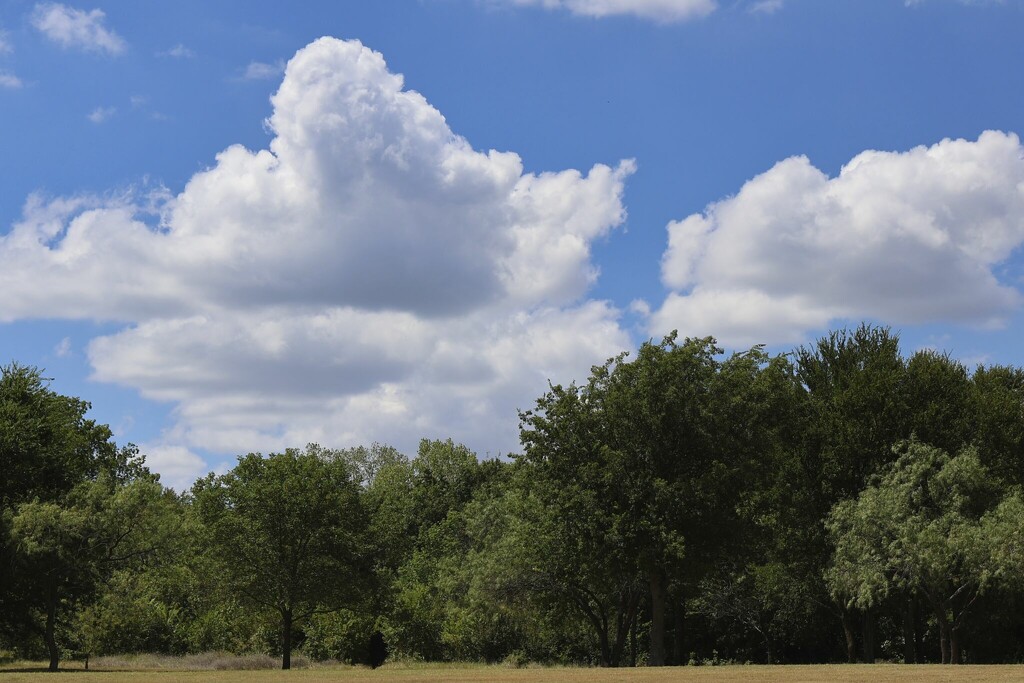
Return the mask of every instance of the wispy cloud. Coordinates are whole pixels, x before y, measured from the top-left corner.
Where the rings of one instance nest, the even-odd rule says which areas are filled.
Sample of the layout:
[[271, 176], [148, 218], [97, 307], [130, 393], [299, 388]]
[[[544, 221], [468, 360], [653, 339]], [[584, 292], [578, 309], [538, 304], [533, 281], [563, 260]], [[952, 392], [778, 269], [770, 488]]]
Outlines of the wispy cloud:
[[15, 75], [9, 72], [0, 71], [0, 88], [15, 89], [23, 87], [23, 82]]
[[59, 358], [67, 358], [71, 353], [71, 341], [69, 337], [65, 337], [54, 347], [54, 354]]
[[36, 5], [31, 17], [31, 24], [49, 39], [65, 48], [75, 48], [114, 55], [122, 54], [127, 46], [125, 41], [117, 34], [104, 25], [106, 14], [100, 9], [84, 11], [56, 3], [41, 3]]
[[113, 116], [116, 112], [116, 107], [97, 107], [87, 116], [88, 120], [95, 124], [99, 124], [103, 123]]
[[8, 32], [0, 28], [0, 54], [4, 54], [13, 52], [13, 46], [10, 41]]
[[168, 50], [157, 53], [158, 56], [175, 58], [176, 59], [190, 59], [195, 57], [196, 55], [194, 51], [180, 42]]
[[593, 17], [603, 17], [627, 15], [663, 22], [673, 22], [699, 18], [708, 15], [717, 8], [717, 0], [495, 0], [496, 2], [518, 6], [540, 6], [546, 9], [562, 9], [577, 15]]
[[750, 13], [761, 14], [774, 14], [783, 8], [784, 4], [784, 0], [759, 0], [751, 5], [748, 10]]
[[240, 79], [249, 81], [258, 80], [266, 80], [276, 78], [283, 74], [284, 70], [284, 62], [280, 60], [274, 63], [267, 63], [255, 61], [251, 62], [246, 68]]

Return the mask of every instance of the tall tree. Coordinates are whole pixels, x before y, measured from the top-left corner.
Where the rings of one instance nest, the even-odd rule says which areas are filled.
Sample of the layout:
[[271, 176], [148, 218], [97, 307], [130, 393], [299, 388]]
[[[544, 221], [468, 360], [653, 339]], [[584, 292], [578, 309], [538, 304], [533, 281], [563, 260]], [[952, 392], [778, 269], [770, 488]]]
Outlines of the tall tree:
[[[80, 573], [73, 565], [93, 577], [104, 540], [101, 515], [94, 518], [84, 500], [92, 500], [92, 507], [114, 504], [110, 496], [130, 479], [141, 478], [151, 482], [134, 448], [118, 449], [108, 427], [87, 418], [90, 403], [54, 392], [38, 369], [13, 364], [0, 368], [0, 630], [14, 636], [37, 631], [46, 637], [52, 668], [57, 666], [54, 630], [58, 613], [69, 598], [81, 599], [92, 580], [71, 580], [70, 575]], [[65, 596], [41, 586], [48, 580], [59, 581], [60, 576], [68, 576], [67, 587], [74, 586]], [[74, 538], [87, 542], [88, 552], [73, 553]], [[49, 627], [40, 627], [40, 614], [50, 612]], [[113, 517], [112, 509], [104, 508], [107, 522]], [[100, 491], [106, 496], [102, 505], [97, 502]], [[71, 565], [63, 565], [64, 560], [75, 560]]]
[[666, 621], [672, 587], [698, 581], [732, 534], [745, 452], [738, 444], [749, 444], [760, 436], [760, 420], [734, 419], [754, 402], [756, 380], [766, 357], [756, 349], [721, 363], [716, 357], [722, 352], [711, 338], [678, 341], [674, 333], [659, 343], [644, 343], [631, 362], [623, 355], [594, 368], [586, 386], [554, 387], [537, 401], [536, 409], [522, 414], [523, 461], [535, 467], [534, 479], [550, 483], [536, 489], [544, 504], [570, 506], [615, 543], [605, 544], [607, 556], [629, 558], [630, 564], [616, 563], [626, 586], [636, 574], [644, 578], [650, 600], [650, 638], [648, 664], [666, 664]]
[[[822, 523], [837, 502], [854, 498], [878, 469], [892, 459], [892, 445], [907, 436], [906, 371], [897, 336], [888, 329], [864, 324], [854, 330], [840, 330], [796, 351], [797, 377], [806, 390], [807, 421], [801, 479], [809, 494], [802, 501], [810, 507], [804, 515], [816, 532], [806, 538], [808, 555], [815, 562], [821, 602], [827, 602], [829, 593], [821, 578], [833, 551]], [[841, 598], [834, 606], [845, 636], [848, 661], [856, 661], [856, 612], [849, 607], [851, 601]], [[860, 614], [863, 631], [863, 659], [874, 661], [874, 615], [869, 611]]]
[[294, 449], [264, 457], [258, 454], [243, 455], [234, 469], [221, 477], [210, 476], [196, 483], [192, 493], [199, 516], [205, 526], [212, 553], [219, 559], [221, 572], [231, 591], [254, 608], [271, 610], [279, 615], [283, 669], [290, 669], [294, 630], [298, 624], [313, 614], [336, 610], [352, 600], [367, 571], [366, 560], [360, 554], [366, 521], [348, 464], [313, 445], [304, 452]]

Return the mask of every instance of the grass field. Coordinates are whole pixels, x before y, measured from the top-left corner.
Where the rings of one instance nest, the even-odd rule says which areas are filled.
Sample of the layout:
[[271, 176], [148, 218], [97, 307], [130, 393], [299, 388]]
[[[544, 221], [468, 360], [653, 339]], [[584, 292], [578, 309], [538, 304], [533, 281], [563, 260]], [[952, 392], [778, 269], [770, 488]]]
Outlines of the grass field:
[[[358, 683], [372, 681], [395, 681], [401, 683], [524, 683], [528, 682], [555, 683], [562, 681], [573, 683], [649, 683], [672, 682], [727, 683], [783, 681], [789, 683], [811, 683], [821, 681], [845, 681], [859, 683], [880, 683], [888, 681], [903, 683], [945, 682], [1024, 681], [1024, 666], [963, 666], [955, 667], [934, 665], [914, 666], [891, 665], [753, 666], [605, 669], [545, 667], [514, 669], [499, 666], [455, 665], [390, 664], [376, 670], [354, 667], [314, 667], [283, 672], [278, 670], [237, 671], [190, 671], [154, 669], [110, 670], [93, 667], [87, 673], [80, 663], [70, 662], [56, 677], [60, 682], [117, 683], [135, 681], [218, 683], [255, 683], [266, 681], [292, 680], [303, 683]], [[16, 663], [0, 667], [0, 679], [3, 683], [38, 682], [52, 678], [39, 663]]]

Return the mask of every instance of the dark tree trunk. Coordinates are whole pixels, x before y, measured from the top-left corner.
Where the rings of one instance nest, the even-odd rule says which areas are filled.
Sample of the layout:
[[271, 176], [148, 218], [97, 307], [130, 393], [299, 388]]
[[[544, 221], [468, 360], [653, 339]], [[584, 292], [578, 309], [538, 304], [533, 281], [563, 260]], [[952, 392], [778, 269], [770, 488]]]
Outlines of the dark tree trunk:
[[665, 606], [666, 600], [663, 575], [656, 569], [650, 573], [651, 616], [650, 644], [648, 666], [665, 666]]
[[914, 650], [915, 658], [917, 663], [924, 663], [928, 660], [925, 655], [924, 641], [925, 627], [923, 623], [923, 615], [919, 609], [920, 604], [915, 598], [912, 603], [914, 620], [913, 624], [914, 632]]
[[870, 664], [875, 662], [876, 620], [874, 612], [869, 609], [863, 613], [862, 629], [863, 643], [863, 661]]
[[914, 599], [911, 597], [906, 601], [902, 616], [902, 634], [904, 642], [904, 660], [905, 664], [912, 664], [917, 663], [915, 625], [916, 619]]
[[960, 629], [958, 626], [951, 626], [950, 631], [950, 664], [962, 664], [962, 647]]
[[289, 670], [291, 665], [292, 632], [293, 628], [293, 614], [291, 609], [287, 608], [282, 611], [282, 670]]
[[672, 664], [679, 665], [685, 664], [687, 660], [686, 653], [686, 634], [685, 595], [680, 591], [679, 597], [674, 603], [673, 626], [673, 655]]
[[771, 639], [766, 633], [764, 637], [766, 652], [766, 665], [772, 665], [775, 663]]
[[629, 635], [633, 630], [636, 619], [639, 597], [635, 591], [629, 591], [624, 597], [620, 598], [620, 606], [616, 621], [616, 637], [612, 655], [616, 667], [621, 665], [627, 645]]
[[841, 620], [844, 632], [847, 658], [848, 663], [856, 663], [856, 642], [853, 622], [853, 618], [849, 609], [843, 608], [841, 615]]
[[609, 642], [607, 627], [599, 632], [599, 643], [601, 651], [601, 667], [610, 667], [615, 666]]
[[58, 670], [59, 658], [59, 651], [56, 642], [55, 634], [57, 603], [57, 597], [54, 595], [48, 600], [44, 637], [45, 644], [49, 655], [49, 671], [54, 672]]

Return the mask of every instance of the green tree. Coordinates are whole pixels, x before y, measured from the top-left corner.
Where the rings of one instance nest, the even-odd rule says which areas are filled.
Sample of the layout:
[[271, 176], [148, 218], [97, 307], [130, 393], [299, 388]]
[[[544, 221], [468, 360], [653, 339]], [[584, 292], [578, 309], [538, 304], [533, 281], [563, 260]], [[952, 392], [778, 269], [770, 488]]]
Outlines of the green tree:
[[489, 496], [491, 488], [500, 487], [507, 465], [494, 460], [480, 461], [471, 450], [452, 440], [421, 440], [417, 455], [410, 461], [396, 461], [381, 469], [372, 485], [367, 490], [366, 499], [373, 512], [372, 524], [379, 549], [377, 569], [379, 584], [387, 593], [387, 636], [398, 655], [431, 659], [490, 658], [489, 627], [481, 619], [478, 596], [469, 589], [473, 578], [466, 562], [474, 541], [467, 535], [465, 509], [479, 496]]
[[90, 407], [86, 401], [53, 392], [38, 369], [13, 364], [0, 368], [0, 630], [16, 638], [31, 633], [43, 636], [52, 668], [58, 667], [57, 628], [111, 570], [150, 553], [159, 543], [142, 540], [152, 520], [147, 511], [158, 508], [164, 494], [133, 447], [118, 449], [111, 439], [110, 429], [85, 417]]
[[[822, 524], [835, 503], [856, 497], [871, 476], [892, 459], [892, 445], [909, 436], [907, 429], [906, 365], [899, 348], [899, 338], [888, 329], [862, 325], [854, 330], [840, 330], [796, 351], [797, 378], [805, 389], [807, 417], [801, 471], [798, 480], [808, 493], [801, 502], [809, 507], [801, 514], [812, 533], [805, 537], [807, 561], [814, 566], [809, 575], [817, 577], [819, 601], [827, 605], [831, 592], [820, 579], [834, 551]], [[847, 598], [836, 599], [834, 607], [844, 632], [848, 662], [856, 661], [855, 612]], [[875, 615], [868, 609], [862, 615], [863, 659], [870, 662], [875, 659]]]
[[836, 548], [833, 563], [826, 576], [835, 595], [866, 609], [878, 603], [894, 589], [920, 592], [931, 606], [940, 631], [942, 663], [960, 663], [962, 654], [960, 633], [969, 610], [988, 585], [998, 566], [993, 563], [983, 518], [998, 500], [998, 491], [974, 449], [967, 449], [954, 457], [935, 447], [913, 440], [898, 448], [899, 457], [855, 499], [840, 502], [829, 516], [828, 527]]
[[27, 626], [44, 638], [50, 661], [50, 670], [57, 670], [59, 657], [58, 629], [117, 569], [136, 568], [153, 560], [177, 528], [173, 508], [173, 493], [165, 491], [154, 478], [144, 471], [130, 481], [121, 481], [106, 472], [93, 481], [80, 484], [59, 503], [37, 501], [19, 504], [10, 517], [10, 539], [15, 550], [19, 577], [15, 585], [21, 594], [21, 605]]
[[366, 522], [350, 467], [340, 458], [326, 456], [323, 450], [312, 445], [303, 452], [293, 448], [266, 456], [251, 454], [241, 457], [233, 470], [220, 477], [210, 476], [196, 483], [192, 491], [198, 516], [204, 525], [211, 554], [219, 561], [218, 567], [231, 593], [253, 608], [271, 610], [279, 616], [282, 669], [289, 669], [295, 627], [310, 616], [340, 609], [356, 600], [367, 572], [366, 559], [360, 555]]
[[765, 429], [775, 405], [766, 399], [775, 384], [759, 379], [769, 359], [758, 348], [719, 362], [721, 352], [712, 338], [678, 341], [673, 333], [658, 344], [644, 343], [630, 362], [624, 354], [594, 368], [585, 386], [555, 387], [539, 399], [534, 410], [521, 414], [524, 453], [519, 460], [532, 466], [535, 495], [566, 518], [579, 520], [584, 540], [579, 556], [564, 555], [565, 575], [575, 563], [592, 567], [591, 577], [622, 588], [623, 624], [630, 624], [632, 586], [639, 576], [647, 586], [650, 608], [648, 664], [661, 665], [666, 662], [666, 621], [670, 603], [681, 617], [681, 600], [670, 595], [696, 583], [720, 558], [739, 528], [737, 509], [745, 467], [772, 441]]

